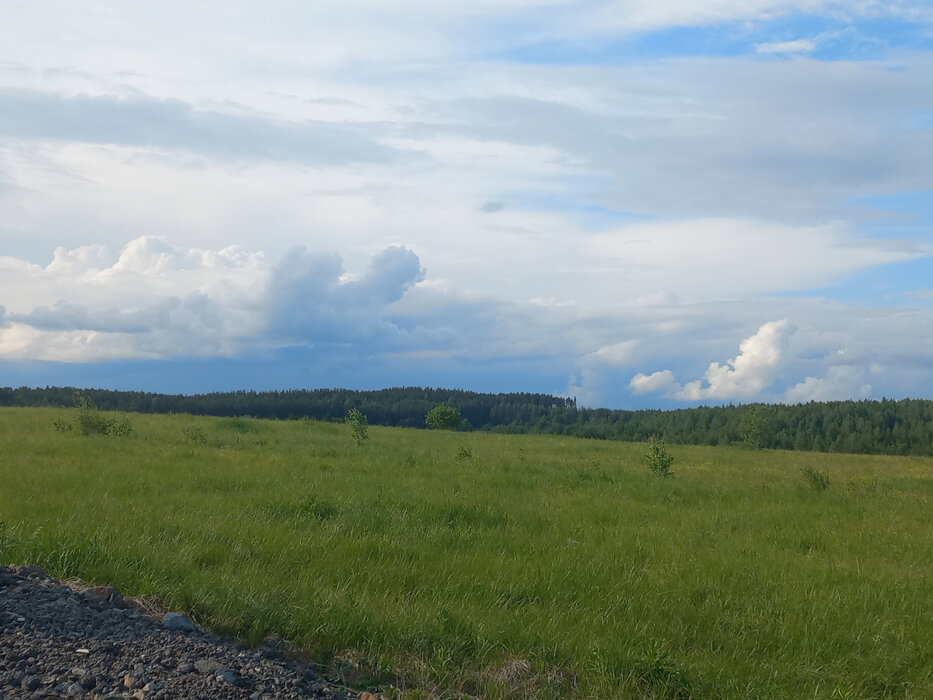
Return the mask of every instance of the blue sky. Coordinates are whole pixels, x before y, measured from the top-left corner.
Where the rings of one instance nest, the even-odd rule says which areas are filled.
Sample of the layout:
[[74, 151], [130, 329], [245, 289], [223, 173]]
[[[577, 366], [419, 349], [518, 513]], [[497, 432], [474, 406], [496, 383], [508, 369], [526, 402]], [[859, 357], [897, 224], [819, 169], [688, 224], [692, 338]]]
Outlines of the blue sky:
[[0, 385], [66, 384], [187, 393], [212, 390], [417, 385], [568, 394], [591, 406], [669, 408], [713, 403], [933, 396], [933, 7], [924, 0], [479, 0], [438, 4], [423, 0], [277, 0], [271, 3], [71, 3], [13, 0], [5, 4], [0, 43]]

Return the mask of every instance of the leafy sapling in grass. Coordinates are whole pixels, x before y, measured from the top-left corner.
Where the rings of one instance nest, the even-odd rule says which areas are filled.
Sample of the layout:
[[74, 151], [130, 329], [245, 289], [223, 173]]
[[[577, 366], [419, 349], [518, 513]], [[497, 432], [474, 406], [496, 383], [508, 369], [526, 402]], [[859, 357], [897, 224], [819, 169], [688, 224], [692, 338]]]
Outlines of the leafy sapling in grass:
[[353, 439], [358, 446], [362, 446], [368, 438], [368, 425], [367, 416], [354, 407], [348, 411], [346, 422], [351, 428]]
[[829, 477], [824, 473], [817, 470], [809, 466], [805, 466], [801, 471], [811, 488], [818, 491], [824, 491], [828, 488], [830, 481]]
[[672, 476], [674, 471], [670, 470], [674, 460], [672, 455], [668, 452], [663, 440], [653, 436], [649, 439], [647, 452], [643, 455], [643, 463], [656, 475], [662, 477]]
[[188, 424], [183, 427], [183, 433], [188, 442], [196, 445], [203, 446], [206, 444], [207, 438], [205, 432], [200, 426], [193, 424]]
[[74, 429], [84, 436], [98, 435], [125, 436], [132, 432], [132, 426], [128, 418], [114, 419], [106, 417], [97, 407], [89, 397], [79, 392], [75, 397], [75, 404], [78, 409], [78, 416], [72, 424], [59, 417], [53, 419], [53, 427], [60, 432], [68, 432]]

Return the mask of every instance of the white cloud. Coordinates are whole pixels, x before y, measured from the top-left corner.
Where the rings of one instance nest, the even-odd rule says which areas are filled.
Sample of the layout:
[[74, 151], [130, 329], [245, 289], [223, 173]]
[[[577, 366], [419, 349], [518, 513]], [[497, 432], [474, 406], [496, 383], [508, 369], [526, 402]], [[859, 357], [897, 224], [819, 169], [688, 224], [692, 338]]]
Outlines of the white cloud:
[[701, 379], [686, 384], [677, 396], [685, 400], [748, 398], [757, 396], [776, 379], [782, 363], [785, 359], [790, 336], [797, 330], [787, 319], [765, 323], [760, 327], [757, 333], [740, 343], [740, 354], [723, 365], [713, 361], [704, 375], [705, 387]]
[[235, 247], [213, 250], [179, 248], [164, 238], [142, 237], [129, 242], [117, 255], [98, 245], [56, 250], [52, 262], [45, 268], [7, 257], [5, 265], [11, 272], [0, 291], [6, 309], [4, 319], [8, 325], [0, 331], [0, 358], [75, 362], [138, 358], [231, 356], [247, 347], [312, 342], [347, 342], [399, 330], [385, 319], [387, 307], [397, 300], [423, 275], [417, 256], [405, 247], [389, 247], [371, 259], [368, 269], [355, 280], [346, 282], [340, 256], [297, 250], [273, 267], [265, 263], [264, 255]]
[[865, 382], [866, 374], [865, 369], [847, 364], [828, 367], [826, 376], [821, 378], [809, 376], [803, 381], [788, 389], [784, 396], [784, 401], [791, 404], [804, 403], [811, 401], [828, 401], [861, 398], [868, 398], [872, 392], [872, 385]]
[[673, 391], [681, 388], [677, 382], [674, 373], [670, 370], [661, 370], [648, 375], [641, 373], [636, 374], [629, 382], [629, 387], [634, 395], [642, 395], [647, 393], [662, 392], [669, 395]]
[[685, 299], [721, 298], [827, 286], [844, 275], [870, 266], [912, 260], [929, 254], [928, 246], [912, 242], [857, 240], [840, 225], [804, 226], [786, 226], [734, 219], [713, 219], [635, 224], [611, 232], [588, 236], [586, 247], [594, 268], [592, 274], [622, 275], [619, 281], [631, 289], [666, 289]]
[[[538, 362], [557, 378], [550, 390], [561, 391], [566, 376], [575, 375], [567, 390], [587, 406], [620, 405], [621, 386], [652, 403], [659, 396], [675, 401], [800, 400], [864, 396], [868, 390], [890, 396], [909, 395], [930, 383], [931, 371], [926, 347], [933, 345], [933, 314], [928, 308], [898, 309], [840, 305], [823, 299], [760, 299], [702, 304], [634, 303], [599, 309], [581, 305], [504, 302], [493, 295], [470, 294], [452, 282], [424, 276], [419, 255], [404, 247], [391, 247], [346, 270], [339, 254], [303, 249], [269, 263], [263, 253], [241, 249], [198, 249], [178, 247], [167, 240], [136, 240], [118, 250], [89, 245], [58, 252], [46, 267], [11, 258], [0, 260], [4, 272], [0, 300], [6, 308], [0, 333], [0, 359], [76, 362], [194, 357], [232, 357], [296, 346], [342, 359], [384, 356], [397, 364], [427, 360], [448, 367], [485, 367], [485, 363], [520, 360], [523, 368]], [[779, 312], [793, 317], [798, 328], [789, 347], [793, 327], [786, 321], [769, 322], [741, 343], [738, 354], [729, 352], [742, 332], [763, 315], [775, 318]], [[696, 358], [730, 357], [730, 361], [697, 368]], [[650, 363], [661, 366], [660, 372], [632, 374], [632, 369]], [[676, 377], [702, 375], [701, 379], [681, 385]], [[119, 260], [134, 262], [114, 271]]]
[[594, 358], [605, 362], [611, 365], [624, 365], [628, 364], [632, 361], [633, 351], [637, 346], [639, 342], [630, 340], [601, 347], [593, 353]]
[[817, 50], [817, 45], [814, 41], [807, 39], [797, 39], [797, 40], [781, 42], [768, 42], [756, 44], [755, 49], [757, 53], [769, 54], [780, 53], [805, 53]]
[[667, 369], [648, 375], [638, 373], [631, 379], [629, 386], [633, 393], [638, 394], [661, 391], [668, 397], [686, 401], [743, 399], [756, 398], [777, 379], [782, 365], [785, 361], [790, 337], [797, 329], [790, 321], [784, 319], [763, 324], [756, 334], [742, 341], [740, 345], [740, 353], [725, 364], [712, 362], [702, 378], [683, 385], [676, 382], [674, 373]]
[[55, 249], [52, 262], [45, 268], [47, 272], [59, 275], [77, 277], [81, 275], [94, 274], [113, 265], [115, 261], [112, 256], [108, 247], [104, 245], [88, 245], [69, 250], [61, 245]]

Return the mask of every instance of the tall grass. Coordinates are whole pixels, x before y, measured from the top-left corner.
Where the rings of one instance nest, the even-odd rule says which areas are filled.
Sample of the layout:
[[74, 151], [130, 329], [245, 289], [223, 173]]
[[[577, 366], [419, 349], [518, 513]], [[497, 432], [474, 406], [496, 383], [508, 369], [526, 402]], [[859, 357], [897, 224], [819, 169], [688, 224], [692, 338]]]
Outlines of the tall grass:
[[[53, 430], [54, 411], [0, 408], [0, 561], [40, 564], [56, 575], [113, 583], [127, 595], [155, 595], [172, 608], [188, 610], [202, 623], [253, 644], [272, 632], [307, 648], [320, 661], [375, 687], [420, 689], [450, 698], [466, 694], [493, 698], [756, 697], [933, 697], [933, 510], [933, 460], [672, 446], [675, 477], [660, 480], [643, 465], [645, 446], [540, 436], [465, 434], [370, 427], [368, 444], [356, 446], [346, 424], [134, 415], [129, 436], [87, 436]], [[817, 491], [801, 475], [804, 467], [821, 473], [833, 486]]]

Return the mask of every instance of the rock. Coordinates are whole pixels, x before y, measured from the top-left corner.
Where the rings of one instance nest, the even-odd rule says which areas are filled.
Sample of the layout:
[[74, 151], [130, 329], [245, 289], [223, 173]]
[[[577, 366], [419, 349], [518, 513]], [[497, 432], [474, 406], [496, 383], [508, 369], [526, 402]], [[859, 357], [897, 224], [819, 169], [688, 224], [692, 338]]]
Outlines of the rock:
[[236, 684], [237, 678], [236, 674], [233, 671], [226, 669], [217, 672], [216, 677], [219, 680], [226, 682], [230, 684]]
[[8, 573], [2, 572], [0, 575], [0, 587], [4, 587], [13, 585], [17, 581], [14, 577]]
[[208, 674], [212, 674], [221, 669], [222, 667], [220, 663], [212, 659], [198, 659], [193, 664], [195, 669], [201, 673]]
[[117, 590], [110, 586], [98, 586], [84, 589], [79, 594], [100, 608], [110, 605], [119, 606], [123, 606], [123, 597]]
[[162, 621], [164, 626], [170, 629], [193, 631], [198, 630], [198, 627], [188, 618], [184, 614], [172, 612], [167, 612], [164, 616]]
[[79, 683], [73, 682], [68, 685], [65, 690], [65, 694], [70, 697], [72, 697], [86, 693], [87, 689]]

